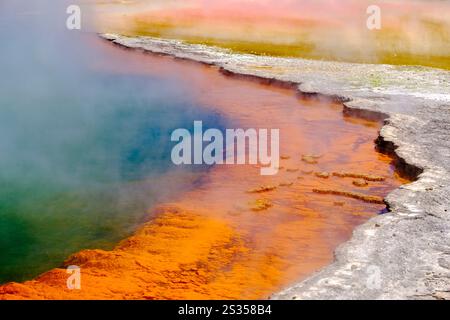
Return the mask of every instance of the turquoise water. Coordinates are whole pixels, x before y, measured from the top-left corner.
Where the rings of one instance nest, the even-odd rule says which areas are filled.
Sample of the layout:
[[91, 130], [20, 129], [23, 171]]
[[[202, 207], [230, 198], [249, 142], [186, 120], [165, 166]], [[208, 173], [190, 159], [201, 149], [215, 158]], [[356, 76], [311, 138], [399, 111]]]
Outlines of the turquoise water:
[[175, 168], [170, 159], [171, 148], [170, 135], [175, 128], [191, 128], [194, 120], [202, 119], [206, 126], [221, 127], [221, 118], [214, 114], [207, 114], [188, 96], [189, 88], [184, 87], [174, 79], [147, 76], [118, 74], [93, 68], [96, 59], [116, 64], [121, 62], [105, 53], [92, 50], [90, 41], [61, 29], [64, 24], [55, 24], [44, 16], [19, 15], [4, 16], [18, 8], [0, 11], [0, 38], [9, 45], [0, 50], [0, 68], [2, 75], [0, 82], [0, 282], [27, 280], [60, 264], [71, 254], [85, 248], [111, 248], [120, 240], [131, 234], [147, 215], [148, 208], [160, 201], [173, 197], [190, 186], [191, 179], [184, 184], [172, 183], [165, 179], [169, 173], [183, 174], [190, 170], [195, 179], [207, 168]]

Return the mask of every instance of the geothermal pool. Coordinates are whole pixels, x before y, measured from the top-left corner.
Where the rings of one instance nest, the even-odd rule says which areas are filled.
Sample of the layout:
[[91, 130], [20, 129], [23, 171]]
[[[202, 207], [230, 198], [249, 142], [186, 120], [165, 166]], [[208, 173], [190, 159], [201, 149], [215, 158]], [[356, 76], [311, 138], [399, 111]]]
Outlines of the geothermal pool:
[[[208, 126], [221, 127], [220, 119], [216, 114], [198, 108], [187, 92], [189, 88], [174, 79], [166, 79], [152, 75], [124, 74], [98, 70], [85, 70], [82, 75], [73, 74], [71, 70], [53, 75], [38, 67], [33, 69], [34, 83], [15, 83], [15, 79], [0, 88], [0, 253], [0, 282], [26, 280], [61, 264], [68, 255], [85, 248], [112, 248], [113, 244], [129, 235], [142, 220], [150, 206], [170, 194], [175, 195], [182, 187], [187, 188], [202, 169], [196, 168], [177, 170], [170, 160], [171, 145], [170, 134], [175, 128], [188, 127], [196, 119], [205, 119]], [[75, 81], [63, 81], [62, 76], [75, 77]], [[163, 183], [163, 177], [171, 178], [171, 182]]]
[[[0, 165], [0, 245], [1, 251], [0, 282], [28, 280], [45, 271], [62, 266], [65, 259], [82, 249], [104, 249], [82, 251], [69, 258], [64, 265], [80, 265], [83, 277], [83, 290], [74, 292], [66, 290], [64, 269], [54, 269], [34, 282], [26, 282], [26, 293], [10, 284], [5, 292], [17, 297], [131, 299], [264, 298], [280, 288], [305, 277], [331, 262], [335, 247], [350, 238], [353, 228], [385, 210], [382, 198], [405, 181], [395, 173], [390, 158], [375, 151], [374, 140], [380, 127], [379, 123], [343, 116], [342, 105], [325, 100], [300, 98], [294, 90], [223, 75], [217, 68], [186, 61], [123, 49], [100, 39], [85, 36], [84, 40], [101, 53], [101, 59], [91, 59], [82, 68], [68, 68], [76, 81], [63, 82], [58, 72], [36, 80], [33, 86], [22, 86], [22, 94], [14, 91], [18, 83], [0, 87], [0, 146], [2, 151]], [[225, 128], [280, 128], [281, 166], [277, 176], [260, 176], [260, 167], [252, 165], [203, 167], [192, 166], [176, 167], [170, 161], [170, 133], [176, 128], [191, 128], [194, 120], [202, 120], [206, 127]]]

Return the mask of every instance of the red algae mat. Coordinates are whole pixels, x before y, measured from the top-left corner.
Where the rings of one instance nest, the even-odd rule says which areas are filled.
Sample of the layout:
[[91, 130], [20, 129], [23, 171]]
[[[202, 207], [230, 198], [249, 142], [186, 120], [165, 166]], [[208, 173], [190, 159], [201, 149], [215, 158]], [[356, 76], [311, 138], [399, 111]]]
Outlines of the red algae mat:
[[302, 279], [332, 262], [333, 253], [337, 246], [350, 238], [354, 228], [386, 208], [381, 199], [395, 188], [406, 182], [393, 171], [390, 158], [375, 151], [374, 140], [380, 127], [379, 123], [342, 116], [342, 105], [316, 99], [305, 100], [299, 98], [294, 90], [227, 76], [214, 67], [114, 47], [105, 42], [97, 43], [121, 64], [96, 62], [95, 68], [105, 68], [113, 72], [158, 75], [190, 84], [190, 93], [202, 108], [207, 108], [227, 118], [235, 128], [280, 128], [280, 152], [282, 156], [279, 173], [275, 176], [260, 176], [260, 167], [251, 165], [215, 166], [194, 189], [187, 191], [174, 202], [149, 209], [149, 220], [131, 237], [123, 241], [112, 251], [86, 250], [69, 257], [64, 265], [78, 265], [81, 269], [81, 290], [68, 290], [66, 284], [68, 274], [64, 268], [51, 270], [34, 280], [20, 284], [12, 283], [0, 287], [0, 299], [263, 299], [291, 283]]

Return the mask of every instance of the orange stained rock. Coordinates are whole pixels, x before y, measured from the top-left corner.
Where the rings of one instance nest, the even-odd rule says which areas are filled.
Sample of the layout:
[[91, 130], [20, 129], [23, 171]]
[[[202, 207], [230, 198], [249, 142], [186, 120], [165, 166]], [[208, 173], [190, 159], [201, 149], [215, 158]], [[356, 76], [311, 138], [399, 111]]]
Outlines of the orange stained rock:
[[365, 180], [355, 180], [351, 183], [353, 183], [353, 185], [360, 187], [366, 187], [368, 186], [368, 182]]
[[372, 203], [376, 203], [383, 204], [384, 202], [383, 198], [378, 196], [365, 195], [360, 193], [345, 191], [341, 190], [323, 189], [313, 189], [313, 192], [320, 194], [326, 194], [342, 196], [357, 199], [365, 202]]
[[333, 172], [333, 174], [334, 176], [346, 178], [346, 177], [353, 178], [357, 178], [368, 181], [383, 181], [386, 179], [383, 177], [365, 174], [358, 173], [344, 172]]
[[331, 175], [327, 172], [316, 172], [315, 175], [320, 178], [324, 179], [328, 179], [330, 176]]

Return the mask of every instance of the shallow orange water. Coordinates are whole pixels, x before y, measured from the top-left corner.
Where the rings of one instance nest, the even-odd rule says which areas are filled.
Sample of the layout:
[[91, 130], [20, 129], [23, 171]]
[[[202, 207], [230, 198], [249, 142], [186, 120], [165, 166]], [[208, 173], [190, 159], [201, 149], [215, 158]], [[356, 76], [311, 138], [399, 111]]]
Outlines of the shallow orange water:
[[[111, 60], [94, 62], [95, 68], [106, 68], [112, 72], [134, 73], [158, 75], [190, 84], [190, 91], [186, 93], [194, 97], [200, 108], [208, 108], [224, 116], [234, 128], [280, 128], [280, 151], [283, 156], [280, 171], [277, 176], [261, 176], [258, 166], [215, 166], [193, 190], [187, 191], [173, 203], [149, 209], [149, 221], [138, 230], [135, 235], [121, 242], [113, 251], [89, 250], [78, 253], [68, 259], [65, 264], [81, 266], [82, 290], [66, 290], [67, 272], [63, 269], [53, 269], [35, 280], [20, 284], [10, 284], [0, 287], [0, 298], [91, 299], [261, 299], [282, 288], [309, 275], [332, 261], [335, 248], [350, 237], [353, 229], [385, 208], [384, 204], [368, 203], [344, 197], [314, 193], [313, 189], [330, 189], [383, 197], [394, 188], [407, 181], [400, 178], [393, 172], [390, 158], [375, 151], [373, 142], [380, 127], [379, 123], [343, 117], [341, 105], [327, 101], [300, 99], [293, 90], [226, 76], [213, 67], [118, 48], [96, 40], [96, 44], [105, 50]], [[385, 177], [383, 182], [368, 182], [368, 186], [358, 187], [353, 184], [356, 179], [333, 176], [326, 178], [315, 175], [323, 172], [351, 172]], [[275, 186], [274, 190], [262, 193], [248, 193], [252, 189], [267, 185]], [[301, 160], [306, 154], [318, 155], [317, 164], [309, 164]], [[264, 210], [254, 211], [257, 203], [268, 203], [272, 206]]]

